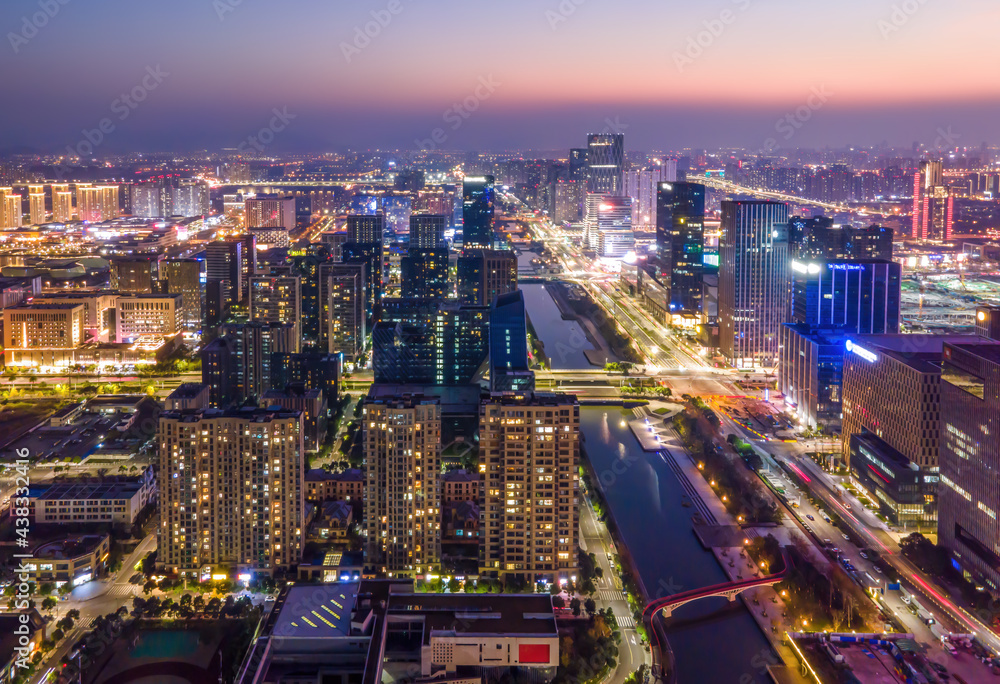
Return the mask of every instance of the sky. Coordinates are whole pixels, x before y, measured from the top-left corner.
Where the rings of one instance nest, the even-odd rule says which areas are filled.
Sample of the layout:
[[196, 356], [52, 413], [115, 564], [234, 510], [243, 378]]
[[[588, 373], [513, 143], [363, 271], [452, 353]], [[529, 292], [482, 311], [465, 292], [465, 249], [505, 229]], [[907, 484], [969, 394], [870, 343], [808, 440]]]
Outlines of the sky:
[[629, 150], [735, 146], [762, 148], [922, 143], [946, 148], [994, 143], [1000, 100], [994, 44], [1000, 6], [992, 0], [534, 0], [4, 0], [0, 5], [0, 73], [4, 74], [0, 111], [0, 150], [62, 151], [96, 139], [95, 152], [217, 150], [264, 141], [275, 152], [379, 148], [558, 149], [584, 145], [586, 132], [622, 131]]

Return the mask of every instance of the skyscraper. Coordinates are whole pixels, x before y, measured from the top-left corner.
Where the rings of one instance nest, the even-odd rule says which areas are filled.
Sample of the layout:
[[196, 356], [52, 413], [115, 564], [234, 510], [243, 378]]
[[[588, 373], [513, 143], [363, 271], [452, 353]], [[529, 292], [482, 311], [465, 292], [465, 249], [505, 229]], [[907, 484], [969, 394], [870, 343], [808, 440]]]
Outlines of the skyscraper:
[[383, 292], [383, 278], [384, 260], [382, 243], [362, 243], [348, 242], [343, 245], [342, 252], [343, 264], [361, 264], [365, 266], [364, 275], [366, 280], [364, 289], [365, 297], [366, 324], [369, 326], [373, 325], [381, 309], [381, 303]]
[[948, 549], [960, 572], [970, 574], [977, 583], [984, 583], [994, 595], [1000, 591], [1000, 556], [996, 543], [1000, 536], [1000, 490], [997, 485], [997, 474], [1000, 470], [1000, 344], [976, 344], [946, 344], [944, 348], [941, 389], [939, 517], [938, 526], [939, 544]]
[[132, 255], [113, 258], [111, 263], [110, 284], [112, 289], [130, 293], [152, 293], [159, 276], [159, 270], [161, 258], [157, 256]]
[[366, 338], [366, 273], [367, 267], [364, 263], [348, 264], [331, 264], [319, 265], [320, 334], [319, 347], [324, 351], [343, 354], [345, 360], [353, 362], [363, 352]]
[[385, 228], [385, 218], [383, 213], [375, 214], [352, 214], [347, 217], [347, 233], [346, 242], [362, 244], [382, 244], [384, 240]]
[[943, 162], [938, 160], [920, 162], [919, 171], [914, 174], [914, 180], [911, 237], [919, 240], [946, 241], [951, 239], [954, 220], [954, 197], [952, 191], [944, 182], [943, 169]]
[[569, 164], [568, 169], [569, 175], [569, 179], [575, 181], [582, 181], [586, 182], [588, 177], [588, 166], [587, 162], [588, 148], [571, 148], [568, 160]]
[[439, 400], [417, 394], [385, 399], [370, 394], [364, 405], [362, 421], [365, 459], [365, 522], [367, 530], [365, 570], [393, 577], [411, 577], [429, 572], [440, 563], [440, 488], [441, 408]]
[[223, 283], [223, 290], [230, 305], [239, 303], [243, 301], [243, 276], [245, 256], [244, 251], [245, 247], [244, 242], [236, 238], [232, 238], [222, 241], [209, 242], [206, 246], [206, 276], [208, 281], [219, 281]]
[[16, 228], [21, 227], [23, 218], [22, 207], [22, 197], [18, 194], [12, 194], [8, 192], [0, 195], [0, 223], [2, 228]]
[[494, 176], [467, 176], [463, 182], [463, 243], [466, 248], [491, 248], [494, 240], [494, 219], [495, 181]]
[[295, 207], [295, 198], [290, 196], [262, 196], [245, 200], [246, 227], [264, 228], [268, 227], [283, 228], [290, 232], [294, 231], [296, 214]]
[[451, 291], [448, 274], [449, 252], [448, 248], [415, 248], [411, 247], [406, 255], [400, 259], [401, 279], [401, 295], [405, 298], [445, 299]]
[[894, 230], [876, 224], [866, 228], [857, 228], [849, 225], [835, 226], [832, 218], [819, 216], [811, 218], [797, 217], [789, 219], [789, 241], [791, 257], [799, 260], [876, 259], [892, 261]]
[[675, 163], [671, 165], [653, 165], [646, 168], [632, 168], [625, 172], [624, 179], [624, 194], [632, 198], [633, 202], [632, 207], [633, 211], [632, 224], [637, 227], [652, 227], [658, 225], [657, 213], [659, 189], [663, 183], [676, 181], [676, 163], [672, 160], [668, 160]]
[[791, 263], [793, 288], [792, 311], [794, 322], [855, 334], [896, 334], [899, 329], [901, 278], [901, 265], [895, 262], [871, 260], [837, 261], [811, 262], [795, 261]]
[[180, 293], [183, 297], [183, 315], [185, 327], [189, 330], [200, 330], [202, 326], [203, 314], [203, 289], [201, 281], [203, 262], [196, 259], [167, 259], [160, 264], [160, 281], [165, 284], [165, 291], [172, 294]]
[[209, 386], [213, 405], [222, 408], [249, 400], [258, 400], [271, 386], [274, 365], [279, 355], [294, 353], [300, 342], [292, 323], [252, 323], [248, 324], [227, 324], [220, 326], [220, 336], [204, 347], [202, 351], [202, 382]]
[[588, 134], [587, 169], [588, 192], [607, 195], [621, 195], [623, 191], [624, 145], [624, 135], [611, 133]]
[[409, 224], [409, 249], [436, 249], [444, 246], [445, 240], [444, 234], [449, 218], [443, 215], [421, 214], [410, 215]]
[[480, 467], [483, 479], [480, 531], [480, 574], [500, 577], [515, 576], [529, 583], [544, 579], [557, 584], [576, 575], [579, 519], [578, 480], [579, 405], [573, 395], [528, 393], [515, 395], [495, 395], [482, 401], [480, 408]]
[[458, 298], [461, 303], [483, 306], [490, 306], [496, 297], [517, 290], [517, 259], [513, 252], [506, 250], [467, 250], [457, 259], [457, 280]]
[[68, 222], [72, 220], [74, 215], [73, 200], [73, 195], [68, 189], [64, 190], [57, 190], [54, 184], [53, 189], [52, 203], [53, 215], [52, 220], [56, 222]]
[[787, 318], [789, 292], [787, 227], [788, 209], [787, 204], [767, 201], [724, 201], [722, 205], [719, 293], [720, 345], [723, 354], [736, 368], [773, 367], [777, 364], [779, 328]]
[[703, 185], [684, 182], [663, 182], [658, 185], [655, 274], [657, 279], [669, 293], [665, 310], [676, 316], [697, 316], [702, 312], [704, 223], [705, 209], [705, 189]]
[[528, 354], [526, 313], [523, 292], [517, 290], [498, 296], [493, 302], [490, 313], [489, 332], [490, 354], [490, 390], [494, 393], [520, 393], [534, 390], [535, 380]]
[[290, 351], [297, 354], [300, 350], [301, 340], [302, 296], [300, 276], [258, 276], [250, 279], [249, 313], [251, 323], [287, 323], [294, 326], [295, 347]]
[[47, 218], [47, 214], [45, 206], [45, 196], [43, 192], [34, 192], [29, 194], [29, 216], [31, 225], [40, 225], [46, 223]]
[[222, 571], [231, 579], [245, 573], [271, 574], [299, 563], [303, 544], [304, 505], [302, 417], [300, 411], [256, 409], [227, 412], [214, 409], [161, 412], [157, 429], [160, 475], [160, 518], [157, 565], [167, 571], [196, 579]]

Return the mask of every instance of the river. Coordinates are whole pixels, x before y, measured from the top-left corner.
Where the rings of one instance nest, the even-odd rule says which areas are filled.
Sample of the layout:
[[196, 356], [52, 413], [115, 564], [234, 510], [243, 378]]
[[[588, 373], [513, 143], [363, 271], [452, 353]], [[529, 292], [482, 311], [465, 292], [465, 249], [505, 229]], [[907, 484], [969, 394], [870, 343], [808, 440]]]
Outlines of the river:
[[[648, 593], [654, 597], [729, 581], [713, 556], [702, 547], [692, 532], [690, 519], [694, 509], [682, 507], [682, 490], [675, 476], [659, 455], [644, 452], [629, 429], [621, 421], [633, 418], [632, 412], [615, 407], [583, 407], [581, 411], [581, 427], [588, 456], [602, 482], [602, 489]], [[763, 667], [774, 660], [770, 646], [741, 602], [731, 604], [724, 598], [711, 598], [689, 604], [677, 610], [667, 624], [668, 639], [675, 655], [679, 684], [747, 684], [771, 681]]]

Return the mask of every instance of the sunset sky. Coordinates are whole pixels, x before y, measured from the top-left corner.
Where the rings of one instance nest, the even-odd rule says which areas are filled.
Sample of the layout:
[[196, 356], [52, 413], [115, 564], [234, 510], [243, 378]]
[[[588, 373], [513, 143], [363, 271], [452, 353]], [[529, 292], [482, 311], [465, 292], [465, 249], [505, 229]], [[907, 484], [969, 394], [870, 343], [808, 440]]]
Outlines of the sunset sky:
[[[274, 143], [276, 150], [411, 147], [440, 127], [447, 131], [446, 147], [487, 150], [514, 147], [558, 148], [579, 145], [586, 132], [605, 128], [607, 119], [623, 122], [629, 149], [672, 149], [684, 146], [755, 145], [774, 134], [776, 120], [807, 104], [815, 88], [828, 94], [787, 145], [934, 143], [938, 129], [951, 130], [958, 144], [974, 146], [993, 139], [1000, 106], [1000, 81], [995, 75], [1000, 6], [989, 0], [845, 0], [823, 3], [799, 0], [713, 0], [693, 2], [633, 0], [384, 0], [366, 1], [326, 0], [44, 0], [59, 8], [45, 23], [31, 17], [40, 11], [38, 0], [5, 0], [0, 6], [0, 23], [8, 43], [0, 48], [4, 78], [0, 149], [58, 150], [73, 143], [107, 116], [116, 123], [103, 149], [183, 150], [234, 146], [271, 120], [273, 108], [285, 108], [296, 117]], [[115, 99], [139, 86], [149, 66], [170, 74], [124, 117], [112, 109]], [[447, 110], [468, 98], [476, 109], [457, 126]], [[374, 23], [372, 11], [389, 18], [384, 27]], [[355, 40], [367, 25], [374, 37]], [[492, 89], [476, 88], [482, 80], [493, 82]]]

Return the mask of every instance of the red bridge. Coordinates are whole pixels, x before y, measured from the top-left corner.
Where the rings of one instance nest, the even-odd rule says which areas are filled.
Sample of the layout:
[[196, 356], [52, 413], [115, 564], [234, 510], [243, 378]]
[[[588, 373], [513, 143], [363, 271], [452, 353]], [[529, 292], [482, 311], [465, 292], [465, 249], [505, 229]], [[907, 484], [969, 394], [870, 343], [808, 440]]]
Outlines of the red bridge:
[[[725, 596], [730, 602], [735, 601], [738, 594], [749, 589], [776, 584], [784, 579], [790, 567], [790, 560], [787, 554], [782, 550], [784, 566], [781, 572], [763, 577], [725, 583], [679, 593], [651, 601], [643, 611], [643, 622], [647, 625], [655, 640], [658, 652], [662, 655], [661, 639], [656, 618], [670, 618], [674, 610], [681, 606], [694, 601], [715, 596]], [[662, 663], [658, 669], [656, 661], [657, 653], [654, 651], [654, 672], [663, 675]]]

